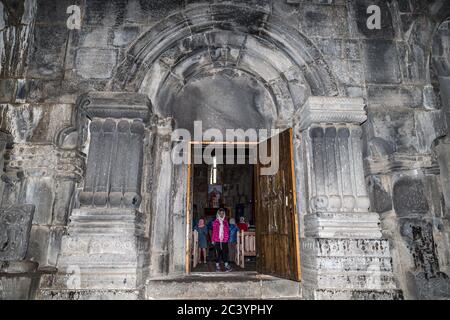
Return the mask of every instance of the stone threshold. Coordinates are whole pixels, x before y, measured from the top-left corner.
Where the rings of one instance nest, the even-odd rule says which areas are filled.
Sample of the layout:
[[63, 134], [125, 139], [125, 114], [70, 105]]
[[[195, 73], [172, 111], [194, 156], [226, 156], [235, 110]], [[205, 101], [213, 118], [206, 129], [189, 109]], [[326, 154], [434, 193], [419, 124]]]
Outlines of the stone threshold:
[[266, 275], [257, 274], [256, 272], [232, 272], [228, 273], [194, 273], [187, 275], [165, 278], [148, 280], [145, 286], [145, 298], [149, 300], [183, 299], [198, 300], [214, 300], [257, 299], [301, 299], [301, 284], [297, 282]]

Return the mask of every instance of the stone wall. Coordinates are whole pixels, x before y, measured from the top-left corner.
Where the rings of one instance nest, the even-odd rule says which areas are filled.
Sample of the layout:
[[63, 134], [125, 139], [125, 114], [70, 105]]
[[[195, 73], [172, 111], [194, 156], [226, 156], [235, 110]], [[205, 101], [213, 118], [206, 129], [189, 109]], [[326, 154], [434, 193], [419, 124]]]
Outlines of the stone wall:
[[[22, 0], [16, 1], [2, 0], [0, 4], [0, 131], [12, 134], [13, 143], [6, 153], [1, 206], [30, 203], [36, 206], [27, 257], [43, 266], [57, 266], [57, 259], [72, 209], [86, 205], [86, 198], [77, 196], [78, 191], [89, 191], [89, 177], [84, 174], [89, 142], [87, 120], [78, 107], [77, 98], [90, 91], [112, 91], [141, 92], [150, 98], [156, 117], [174, 117], [175, 127], [192, 115], [179, 106], [189, 110], [196, 104], [196, 115], [205, 115], [209, 111], [199, 104], [203, 99], [185, 100], [199, 92], [207, 96], [218, 91], [225, 80], [236, 78], [240, 81], [226, 88], [253, 87], [255, 100], [245, 97], [252, 109], [244, 114], [261, 127], [288, 127], [293, 125], [294, 114], [304, 105], [309, 96], [337, 96], [363, 99], [369, 119], [362, 126], [364, 169], [370, 200], [370, 211], [380, 214], [383, 236], [390, 242], [395, 279], [407, 298], [422, 298], [448, 296], [448, 277], [450, 270], [449, 231], [450, 186], [448, 150], [449, 76], [448, 25], [442, 22], [450, 16], [450, 7], [446, 1], [394, 0], [254, 0], [248, 1], [142, 0]], [[142, 180], [129, 182], [136, 188], [142, 186], [138, 209], [146, 216], [145, 235], [155, 253], [150, 259], [150, 273], [157, 275], [184, 271], [184, 241], [186, 170], [163, 163], [166, 155], [154, 148], [168, 144], [162, 124], [152, 123], [144, 131]], [[209, 123], [215, 126], [240, 126], [239, 113], [225, 103]], [[366, 8], [372, 3], [381, 7], [382, 30], [368, 30]], [[66, 7], [76, 4], [82, 11], [81, 30], [68, 30]], [[151, 237], [154, 224], [173, 222], [166, 231], [167, 237], [162, 243]], [[248, 74], [259, 79], [261, 87], [235, 72], [224, 74], [224, 68], [238, 66]], [[154, 200], [160, 193], [166, 193], [170, 205]], [[157, 182], [167, 176], [174, 177], [168, 186]], [[223, 95], [224, 99], [240, 99], [242, 95]], [[304, 165], [302, 157], [297, 154], [297, 164]], [[301, 215], [301, 228], [304, 235], [304, 221]], [[164, 216], [155, 216], [155, 212], [163, 212]], [[204, 59], [211, 59], [210, 64], [204, 64]]]

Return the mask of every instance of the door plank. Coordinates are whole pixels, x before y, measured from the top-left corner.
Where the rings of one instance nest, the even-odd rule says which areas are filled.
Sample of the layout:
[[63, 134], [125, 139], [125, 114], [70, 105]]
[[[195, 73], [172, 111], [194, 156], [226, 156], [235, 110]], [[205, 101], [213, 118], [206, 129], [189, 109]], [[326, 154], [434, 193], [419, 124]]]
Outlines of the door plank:
[[[292, 130], [288, 130], [279, 134], [279, 170], [274, 176], [262, 176], [260, 171], [263, 167], [259, 162], [255, 167], [255, 196], [257, 243], [258, 243], [257, 266], [258, 272], [292, 280], [300, 281], [300, 271], [298, 228], [298, 222], [296, 209], [295, 186], [295, 180], [293, 162], [292, 139]], [[271, 151], [271, 142], [269, 139], [268, 144], [269, 154]]]

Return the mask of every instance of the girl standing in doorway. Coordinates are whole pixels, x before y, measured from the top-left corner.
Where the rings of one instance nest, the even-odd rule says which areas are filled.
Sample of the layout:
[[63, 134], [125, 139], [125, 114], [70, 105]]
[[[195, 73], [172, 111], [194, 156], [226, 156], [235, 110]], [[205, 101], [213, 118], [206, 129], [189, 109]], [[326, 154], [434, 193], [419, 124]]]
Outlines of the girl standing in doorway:
[[212, 242], [213, 242], [216, 254], [216, 271], [219, 272], [221, 271], [220, 264], [221, 259], [224, 264], [226, 273], [232, 271], [232, 269], [228, 261], [228, 250], [229, 230], [229, 226], [228, 222], [226, 218], [225, 210], [222, 208], [217, 211], [216, 219], [213, 224], [213, 231]]

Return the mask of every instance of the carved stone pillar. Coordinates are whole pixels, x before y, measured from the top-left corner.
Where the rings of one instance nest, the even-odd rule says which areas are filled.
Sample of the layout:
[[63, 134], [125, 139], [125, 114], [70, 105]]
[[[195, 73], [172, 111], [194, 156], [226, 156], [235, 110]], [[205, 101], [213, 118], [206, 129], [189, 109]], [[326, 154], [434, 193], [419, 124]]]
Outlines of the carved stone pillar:
[[153, 168], [152, 199], [150, 241], [150, 276], [155, 277], [167, 275], [170, 269], [170, 247], [172, 215], [171, 209], [172, 199], [172, 185], [173, 167], [171, 157], [172, 147], [171, 137], [173, 126], [173, 120], [170, 118], [159, 120], [155, 129]]
[[3, 172], [4, 158], [4, 154], [6, 147], [6, 146], [10, 139], [10, 136], [7, 134], [3, 132], [0, 132], [0, 168]]
[[[90, 140], [85, 179], [82, 192], [79, 197], [80, 207], [73, 210], [68, 228], [68, 235], [63, 238], [61, 253], [58, 262], [59, 275], [50, 286], [51, 289], [87, 290], [92, 289], [121, 290], [134, 297], [142, 284], [148, 266], [147, 255], [148, 240], [145, 236], [145, 216], [139, 210], [141, 202], [141, 182], [145, 126], [150, 117], [151, 107], [147, 97], [139, 94], [117, 93], [90, 93], [79, 100], [80, 106], [91, 120], [89, 128]], [[108, 298], [110, 292], [104, 291]]]
[[[0, 179], [0, 284], [0, 300], [26, 300], [35, 298], [39, 284], [41, 273], [38, 269], [39, 264], [34, 261], [26, 260], [35, 206], [28, 204], [6, 204], [2, 206], [3, 187], [4, 183]], [[4, 155], [6, 147], [12, 140], [10, 135], [0, 132], [0, 178], [4, 173]]]
[[15, 201], [20, 204], [35, 204], [35, 212], [31, 231], [30, 242], [27, 258], [39, 263], [40, 267], [55, 267], [61, 243], [61, 239], [67, 225], [69, 212], [72, 206], [76, 183], [81, 180], [84, 164], [84, 158], [80, 151], [74, 150], [64, 150], [53, 144], [16, 143], [9, 153], [9, 158], [7, 162], [7, 171], [8, 179], [16, 190], [10, 193], [15, 195]]
[[440, 94], [442, 105], [442, 109], [444, 112], [446, 116], [447, 126], [450, 127], [450, 75], [443, 75], [438, 77], [439, 83]]
[[10, 140], [11, 136], [5, 133], [1, 132], [0, 133], [0, 208], [2, 204], [4, 185], [4, 184], [1, 178], [4, 172], [4, 157], [5, 151], [7, 144]]
[[360, 124], [367, 119], [362, 98], [311, 97], [297, 114], [295, 130], [301, 162], [302, 168], [300, 185], [304, 186], [301, 206], [304, 219], [301, 260], [304, 294], [306, 298], [315, 299], [381, 299], [399, 297], [393, 279], [389, 242], [381, 237], [378, 214], [369, 211], [370, 202], [365, 184], [363, 167], [361, 131]]

